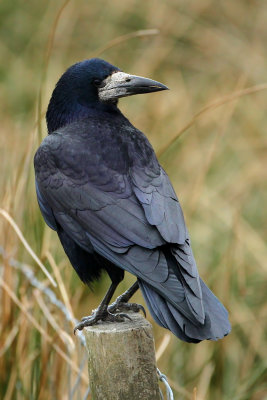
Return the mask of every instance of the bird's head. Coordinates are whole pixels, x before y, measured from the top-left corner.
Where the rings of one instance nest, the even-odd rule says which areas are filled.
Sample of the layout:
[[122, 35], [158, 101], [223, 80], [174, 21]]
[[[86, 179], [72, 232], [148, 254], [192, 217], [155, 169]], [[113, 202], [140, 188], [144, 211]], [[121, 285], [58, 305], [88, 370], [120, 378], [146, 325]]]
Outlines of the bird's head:
[[49, 105], [46, 116], [49, 133], [56, 129], [82, 117], [88, 116], [97, 110], [112, 111], [114, 112], [117, 108], [117, 103], [119, 98], [138, 94], [155, 92], [168, 89], [165, 85], [150, 79], [125, 73], [118, 68], [101, 59], [93, 58], [75, 64], [68, 68], [59, 80], [53, 92]]

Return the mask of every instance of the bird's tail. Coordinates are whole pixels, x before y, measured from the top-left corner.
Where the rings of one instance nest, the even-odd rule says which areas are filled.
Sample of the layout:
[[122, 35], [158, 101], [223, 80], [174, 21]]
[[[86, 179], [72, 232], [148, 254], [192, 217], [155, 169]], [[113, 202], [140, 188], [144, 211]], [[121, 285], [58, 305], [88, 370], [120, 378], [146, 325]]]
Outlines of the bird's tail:
[[139, 280], [139, 285], [151, 314], [155, 321], [161, 326], [173, 332], [180, 339], [187, 342], [197, 343], [203, 340], [215, 340], [220, 339], [229, 334], [231, 327], [228, 318], [228, 313], [224, 306], [220, 302], [217, 298], [200, 278], [200, 281], [203, 298], [203, 304], [205, 312], [205, 317], [204, 324], [194, 324], [185, 317], [182, 313], [159, 294], [155, 290], [152, 286], [140, 279]]

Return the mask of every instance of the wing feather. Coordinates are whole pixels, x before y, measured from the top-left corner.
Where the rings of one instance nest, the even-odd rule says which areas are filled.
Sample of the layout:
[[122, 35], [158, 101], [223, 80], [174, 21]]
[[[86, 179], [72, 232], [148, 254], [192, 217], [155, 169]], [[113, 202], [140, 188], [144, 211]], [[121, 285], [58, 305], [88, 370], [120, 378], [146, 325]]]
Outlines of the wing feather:
[[[147, 165], [139, 165], [138, 156], [134, 163], [128, 153], [128, 163], [123, 159], [121, 165], [117, 159], [118, 168], [114, 169], [102, 159], [97, 137], [95, 138], [96, 148], [91, 137], [89, 147], [85, 137], [70, 138], [66, 132], [49, 135], [36, 153], [35, 162], [38, 202], [48, 225], [55, 229], [57, 221], [83, 249], [91, 246], [100, 254], [124, 269], [134, 274], [149, 284], [194, 323], [203, 323], [204, 317], [201, 289], [197, 269], [190, 245], [189, 239], [181, 207], [167, 175], [159, 165], [154, 154], [150, 154]], [[169, 257], [164, 250], [167, 245], [172, 250]], [[80, 152], [80, 158], [72, 157]], [[96, 158], [95, 151], [100, 152]]]

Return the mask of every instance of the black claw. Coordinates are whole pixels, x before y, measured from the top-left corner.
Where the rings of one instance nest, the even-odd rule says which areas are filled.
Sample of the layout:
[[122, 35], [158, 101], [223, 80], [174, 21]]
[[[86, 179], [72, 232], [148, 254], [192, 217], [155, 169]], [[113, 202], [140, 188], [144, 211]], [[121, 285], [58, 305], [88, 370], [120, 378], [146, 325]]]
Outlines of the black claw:
[[147, 315], [146, 316], [146, 311], [144, 307], [141, 305], [139, 305], [140, 308], [139, 309], [143, 312], [145, 319]]
[[128, 320], [132, 321], [132, 319], [128, 314], [122, 313], [118, 313], [120, 314], [113, 314], [116, 316], [121, 316], [119, 317], [130, 319]]
[[115, 302], [108, 307], [108, 311], [111, 313], [115, 313], [113, 312], [123, 310], [136, 312], [142, 311], [145, 317], [146, 317], [146, 312], [143, 306], [139, 304], [134, 303], [130, 303], [119, 301], [117, 302]]
[[76, 335], [76, 331], [79, 330], [81, 331], [84, 327], [84, 324], [82, 323], [80, 323], [76, 325], [74, 329], [74, 335]]
[[124, 313], [119, 313], [115, 314], [110, 312], [110, 311], [105, 308], [106, 309], [98, 309], [93, 311], [92, 315], [87, 317], [83, 317], [80, 323], [75, 326], [74, 330], [74, 334], [75, 336], [77, 330], [78, 330], [82, 331], [85, 327], [94, 325], [99, 321], [119, 322], [123, 322], [125, 318], [131, 321], [132, 321], [132, 319], [128, 314]]

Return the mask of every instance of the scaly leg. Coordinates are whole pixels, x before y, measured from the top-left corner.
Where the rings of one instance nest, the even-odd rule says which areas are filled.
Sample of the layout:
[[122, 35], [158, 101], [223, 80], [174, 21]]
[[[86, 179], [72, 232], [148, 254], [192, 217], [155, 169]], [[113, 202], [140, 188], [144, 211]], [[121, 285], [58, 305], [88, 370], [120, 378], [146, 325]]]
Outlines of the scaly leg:
[[98, 308], [94, 310], [91, 316], [84, 317], [80, 323], [75, 326], [74, 331], [74, 335], [77, 329], [78, 330], [82, 330], [84, 327], [89, 326], [96, 324], [99, 320], [106, 321], [117, 322], [121, 322], [126, 318], [130, 319], [131, 321], [131, 318], [126, 314], [121, 313], [117, 314], [112, 313], [108, 308], [108, 305], [117, 287], [119, 282], [112, 282], [112, 283], [103, 299], [100, 304]]
[[113, 313], [117, 311], [129, 311], [138, 312], [141, 310], [144, 314], [146, 318], [146, 312], [143, 306], [139, 304], [133, 303], [128, 303], [129, 300], [135, 293], [139, 288], [139, 285], [137, 280], [130, 288], [121, 295], [109, 306], [108, 307], [108, 312]]

